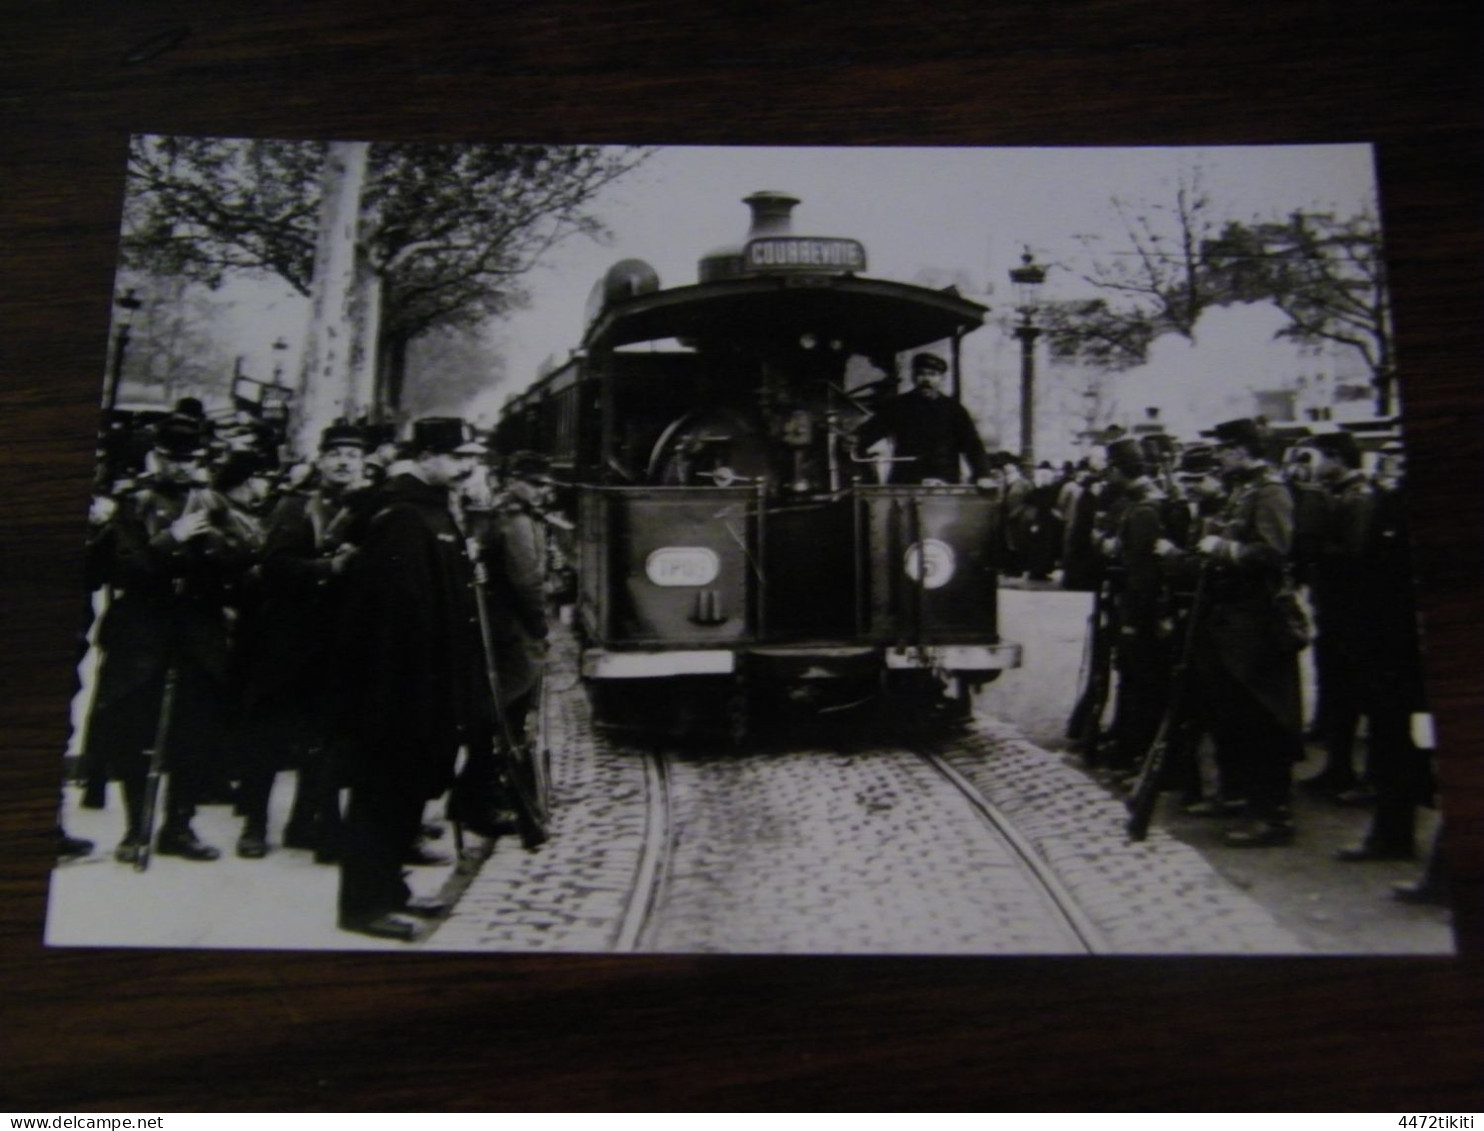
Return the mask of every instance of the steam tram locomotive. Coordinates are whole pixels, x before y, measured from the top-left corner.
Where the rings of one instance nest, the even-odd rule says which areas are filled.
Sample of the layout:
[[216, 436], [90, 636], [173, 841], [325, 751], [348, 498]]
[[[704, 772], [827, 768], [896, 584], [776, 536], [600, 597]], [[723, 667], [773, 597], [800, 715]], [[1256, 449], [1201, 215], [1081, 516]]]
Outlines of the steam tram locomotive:
[[654, 270], [636, 259], [615, 264], [591, 293], [582, 348], [503, 409], [494, 439], [500, 451], [543, 451], [572, 493], [581, 668], [600, 724], [685, 731], [722, 725], [737, 738], [757, 720], [837, 711], [871, 702], [948, 710], [967, 706], [969, 691], [1019, 663], [1019, 647], [998, 638], [996, 552], [1001, 507], [996, 492], [967, 486], [893, 486], [890, 460], [855, 452], [848, 435], [895, 386], [899, 358], [928, 345], [948, 353], [956, 397], [961, 338], [982, 324], [986, 308], [945, 291], [864, 277], [866, 250], [857, 240], [796, 236], [791, 229], [792, 196], [763, 191], [747, 198], [753, 221], [746, 241], [702, 257], [698, 283], [663, 289]]

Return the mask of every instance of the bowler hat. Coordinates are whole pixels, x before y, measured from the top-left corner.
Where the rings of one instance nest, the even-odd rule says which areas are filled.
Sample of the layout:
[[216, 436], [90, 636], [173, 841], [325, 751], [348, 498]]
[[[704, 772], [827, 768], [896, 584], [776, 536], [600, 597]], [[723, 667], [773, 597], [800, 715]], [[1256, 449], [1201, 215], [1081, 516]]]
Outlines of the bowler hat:
[[170, 458], [185, 459], [202, 456], [205, 450], [205, 439], [200, 421], [191, 415], [174, 413], [155, 424], [154, 432], [154, 446], [157, 451]]
[[919, 353], [914, 356], [911, 367], [913, 373], [928, 373], [943, 374], [948, 371], [948, 363], [942, 358], [932, 353]]
[[1139, 440], [1134, 437], [1123, 437], [1110, 442], [1106, 448], [1108, 463], [1123, 473], [1137, 476], [1147, 473], [1144, 450]]
[[487, 449], [477, 439], [472, 429], [463, 419], [456, 417], [427, 417], [414, 422], [410, 448], [415, 453], [430, 452], [438, 454], [483, 455]]
[[1263, 429], [1256, 420], [1249, 418], [1242, 418], [1217, 424], [1212, 431], [1213, 437], [1218, 445], [1232, 445], [1241, 447], [1253, 456], [1260, 456], [1264, 449]]

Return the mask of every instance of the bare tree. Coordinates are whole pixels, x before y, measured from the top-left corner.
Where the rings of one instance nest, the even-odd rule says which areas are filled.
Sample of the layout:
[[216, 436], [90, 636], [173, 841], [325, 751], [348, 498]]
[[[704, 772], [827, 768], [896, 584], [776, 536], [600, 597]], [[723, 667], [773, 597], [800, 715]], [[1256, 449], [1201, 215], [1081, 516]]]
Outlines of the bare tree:
[[1291, 320], [1279, 335], [1306, 344], [1333, 342], [1357, 352], [1371, 371], [1378, 415], [1385, 416], [1394, 411], [1395, 362], [1389, 297], [1379, 222], [1369, 211], [1342, 220], [1331, 214], [1296, 211], [1283, 221], [1247, 224], [1230, 223], [1202, 251], [1210, 273], [1220, 275], [1231, 292], [1250, 301], [1265, 299], [1274, 303]]
[[1084, 278], [1113, 297], [1107, 313], [1149, 323], [1156, 335], [1171, 331], [1193, 340], [1195, 326], [1205, 309], [1229, 300], [1222, 278], [1211, 274], [1202, 255], [1203, 247], [1222, 230], [1199, 165], [1179, 170], [1172, 200], [1130, 202], [1114, 196], [1111, 204], [1123, 228], [1123, 246], [1098, 253], [1099, 237], [1081, 237], [1083, 244], [1095, 255], [1091, 272]]

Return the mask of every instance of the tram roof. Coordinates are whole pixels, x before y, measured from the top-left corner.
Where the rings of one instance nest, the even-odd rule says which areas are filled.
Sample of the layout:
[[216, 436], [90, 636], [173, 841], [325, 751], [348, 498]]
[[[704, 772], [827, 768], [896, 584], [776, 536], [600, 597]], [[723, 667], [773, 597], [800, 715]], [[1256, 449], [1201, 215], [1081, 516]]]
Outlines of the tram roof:
[[988, 308], [951, 292], [856, 276], [810, 275], [734, 278], [668, 289], [611, 302], [590, 325], [586, 337], [587, 345], [613, 347], [671, 338], [703, 340], [760, 338], [813, 333], [821, 337], [840, 337], [855, 351], [870, 354], [897, 353], [980, 327]]

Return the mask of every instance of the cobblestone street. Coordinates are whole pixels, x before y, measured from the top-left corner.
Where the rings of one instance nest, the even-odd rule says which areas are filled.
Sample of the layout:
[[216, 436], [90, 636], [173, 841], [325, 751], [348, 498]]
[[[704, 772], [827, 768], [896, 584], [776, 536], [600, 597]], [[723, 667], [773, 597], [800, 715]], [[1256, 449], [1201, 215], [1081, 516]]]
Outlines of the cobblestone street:
[[[502, 843], [429, 945], [451, 949], [711, 951], [741, 953], [1070, 953], [1084, 949], [1050, 910], [1047, 894], [985, 836], [982, 819], [929, 765], [908, 751], [876, 746], [859, 750], [691, 754], [670, 759], [667, 785], [672, 844], [652, 878], [658, 898], [642, 927], [635, 922], [644, 896], [647, 810], [655, 785], [645, 771], [645, 751], [591, 741], [579, 731], [559, 748], [557, 784], [558, 822], [551, 842], [532, 853]], [[1111, 953], [1301, 953], [1307, 948], [1256, 902], [1219, 877], [1194, 850], [1158, 831], [1139, 846], [1124, 843], [1122, 806], [1078, 772], [1003, 727], [981, 719], [944, 760], [1010, 817], [1096, 927], [1098, 949]], [[565, 717], [582, 714], [580, 697], [563, 697]], [[591, 761], [586, 777], [571, 765], [573, 757]]]
[[[1387, 883], [1416, 874], [1413, 863], [1343, 866], [1329, 858], [1335, 844], [1357, 840], [1368, 814], [1304, 803], [1297, 846], [1247, 854], [1218, 846], [1215, 827], [1181, 819], [1168, 794], [1146, 842], [1128, 843], [1121, 800], [1035, 731], [1048, 734], [1076, 669], [1080, 594], [1005, 592], [1007, 620], [1027, 643], [1027, 666], [986, 690], [971, 725], [934, 744], [931, 758], [881, 735], [845, 735], [824, 745], [804, 737], [744, 750], [669, 747], [594, 733], [570, 638], [559, 640], [549, 678], [554, 824], [550, 841], [533, 852], [503, 838], [472, 879], [443, 866], [410, 870], [417, 893], [458, 892], [454, 911], [418, 948], [465, 951], [984, 954], [1154, 954], [1449, 953], [1448, 912], [1382, 899]], [[80, 810], [70, 787], [66, 817], [70, 831], [99, 841], [94, 855], [55, 872], [47, 940], [63, 944], [369, 949], [407, 948], [335, 930], [333, 913], [338, 872], [278, 847], [265, 860], [241, 861], [229, 851], [239, 826], [226, 806], [203, 806], [196, 828], [227, 853], [210, 865], [160, 858], [143, 876], [111, 860], [119, 810]], [[273, 829], [281, 828], [293, 775], [283, 775], [275, 792]]]
[[[581, 690], [569, 683], [557, 697], [564, 734], [555, 747], [557, 824], [551, 842], [533, 853], [502, 843], [430, 946], [453, 949], [708, 951], [742, 953], [1065, 953], [1083, 948], [1047, 911], [1048, 895], [986, 838], [982, 819], [930, 766], [909, 751], [873, 741], [846, 748], [671, 753], [660, 770], [644, 744], [617, 745], [590, 734]], [[1124, 954], [1282, 954], [1355, 951], [1365, 947], [1294, 925], [1209, 863], [1203, 853], [1159, 826], [1139, 845], [1126, 841], [1123, 803], [1062, 755], [1029, 742], [1012, 725], [981, 716], [941, 752], [945, 764], [1005, 815], [1092, 926], [1096, 950]], [[1444, 917], [1381, 904], [1407, 942], [1397, 950], [1444, 952], [1450, 945]]]

